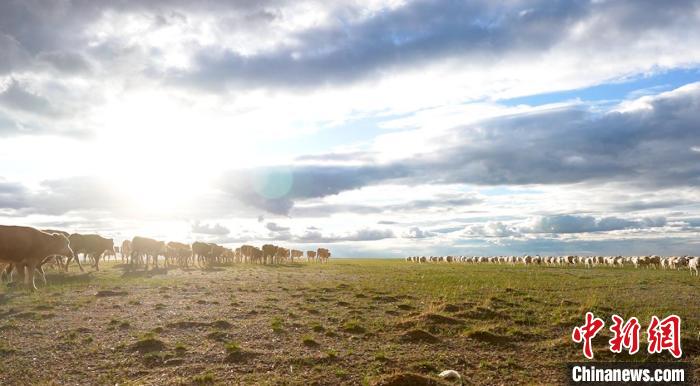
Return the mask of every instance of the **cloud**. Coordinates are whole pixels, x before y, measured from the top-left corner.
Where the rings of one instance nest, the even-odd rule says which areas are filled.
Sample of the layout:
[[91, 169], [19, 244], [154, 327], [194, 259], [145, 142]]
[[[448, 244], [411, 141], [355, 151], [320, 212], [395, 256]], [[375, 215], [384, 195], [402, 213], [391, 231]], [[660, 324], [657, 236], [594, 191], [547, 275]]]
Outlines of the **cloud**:
[[520, 235], [520, 231], [511, 225], [498, 221], [490, 221], [484, 224], [477, 224], [468, 226], [463, 229], [465, 229], [464, 234], [468, 236], [485, 237], [489, 238], [493, 237], [498, 238], [516, 236]]
[[290, 230], [290, 228], [288, 227], [281, 226], [273, 222], [269, 222], [266, 224], [266, 228], [271, 231], [274, 232], [286, 232]]
[[624, 219], [616, 217], [606, 217], [596, 218], [592, 216], [568, 215], [555, 215], [553, 216], [542, 216], [533, 220], [530, 226], [520, 226], [520, 231], [524, 233], [572, 233], [595, 232], [603, 232], [627, 229], [661, 227], [666, 225], [666, 219], [661, 217], [645, 218], [634, 220]]
[[365, 228], [343, 235], [332, 235], [326, 236], [322, 234], [322, 232], [315, 230], [307, 230], [304, 234], [292, 237], [290, 241], [301, 243], [327, 243], [350, 242], [372, 241], [376, 241], [395, 237], [393, 231], [389, 230], [385, 230]]
[[434, 237], [435, 233], [423, 230], [422, 230], [418, 227], [412, 227], [402, 236], [405, 238], [414, 239], [418, 239]]
[[[627, 51], [651, 31], [674, 36], [685, 26], [691, 31], [697, 21], [697, 4], [687, 1], [678, 2], [658, 13], [653, 3], [615, 5], [608, 2], [560, 2], [555, 4], [533, 1], [512, 3], [415, 1], [364, 17], [351, 17], [347, 8], [342, 8], [321, 25], [292, 33], [286, 40], [271, 50], [262, 50], [253, 54], [204, 45], [197, 52], [192, 70], [174, 71], [168, 75], [178, 82], [219, 91], [227, 85], [233, 88], [249, 87], [302, 88], [340, 84], [375, 78], [384, 73], [424, 67], [431, 62], [455, 60], [485, 66], [509, 59], [515, 61], [522, 56], [533, 57], [564, 50], [573, 55], [577, 54], [570, 47], [598, 48], [598, 55], [612, 55], [615, 49]], [[600, 33], [611, 37], [604, 42], [599, 39]], [[657, 15], [658, 19], [648, 18], [649, 13]]]
[[61, 51], [55, 51], [51, 52], [43, 52], [37, 55], [38, 60], [47, 64], [61, 72], [71, 74], [80, 74], [88, 72], [91, 70], [91, 65], [85, 56], [79, 52]]
[[207, 224], [196, 221], [191, 225], [191, 230], [193, 233], [200, 234], [211, 235], [224, 236], [229, 234], [230, 230], [226, 227], [218, 223], [214, 224]]
[[14, 210], [24, 208], [29, 205], [26, 200], [29, 194], [28, 190], [22, 185], [17, 183], [7, 182], [0, 178], [0, 211], [7, 209]]
[[[695, 129], [700, 116], [700, 83], [694, 83], [666, 93], [636, 100], [633, 106], [624, 110], [616, 109], [601, 114], [578, 105], [567, 106], [499, 117], [454, 129], [435, 141], [441, 144], [436, 152], [390, 162], [375, 162], [363, 165], [311, 165], [270, 167], [229, 172], [223, 179], [222, 190], [251, 206], [276, 214], [287, 214], [319, 216], [336, 212], [375, 213], [386, 209], [361, 205], [312, 206], [294, 208], [295, 201], [324, 197], [377, 184], [464, 184], [497, 185], [600, 183], [610, 182], [627, 183], [649, 187], [700, 186], [700, 160], [697, 153], [689, 150], [688, 143], [700, 143], [700, 131]], [[477, 197], [447, 198], [441, 203], [444, 207], [466, 205], [479, 202]], [[417, 209], [434, 205], [434, 201], [413, 201], [402, 209]], [[402, 210], [401, 204], [385, 210]]]
[[300, 206], [295, 206], [290, 209], [289, 215], [292, 217], [324, 217], [340, 213], [368, 214], [387, 213], [412, 212], [427, 210], [436, 210], [447, 211], [459, 207], [473, 205], [482, 202], [480, 198], [469, 196], [470, 197], [415, 200], [399, 204], [383, 205], [337, 204], [319, 204]]
[[57, 112], [46, 98], [35, 94], [28, 91], [22, 87], [19, 82], [13, 79], [4, 91], [0, 92], [0, 106], [7, 108], [36, 114], [55, 115]]

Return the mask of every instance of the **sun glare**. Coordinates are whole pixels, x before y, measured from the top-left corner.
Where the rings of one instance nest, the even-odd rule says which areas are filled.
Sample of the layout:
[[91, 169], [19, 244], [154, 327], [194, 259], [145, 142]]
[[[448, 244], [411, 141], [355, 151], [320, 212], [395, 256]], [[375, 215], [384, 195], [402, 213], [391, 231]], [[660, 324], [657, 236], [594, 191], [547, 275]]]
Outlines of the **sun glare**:
[[113, 156], [101, 157], [96, 166], [101, 171], [116, 179], [115, 185], [127, 204], [144, 213], [164, 214], [183, 210], [185, 205], [192, 205], [195, 198], [210, 189], [211, 180], [218, 176], [224, 165], [238, 164], [243, 165], [245, 161], [232, 149], [237, 140], [238, 131], [221, 129], [219, 125], [212, 125], [211, 117], [204, 116], [174, 100], [158, 94], [147, 94], [110, 104], [98, 113], [97, 119], [102, 127], [98, 135], [99, 147], [113, 150]]

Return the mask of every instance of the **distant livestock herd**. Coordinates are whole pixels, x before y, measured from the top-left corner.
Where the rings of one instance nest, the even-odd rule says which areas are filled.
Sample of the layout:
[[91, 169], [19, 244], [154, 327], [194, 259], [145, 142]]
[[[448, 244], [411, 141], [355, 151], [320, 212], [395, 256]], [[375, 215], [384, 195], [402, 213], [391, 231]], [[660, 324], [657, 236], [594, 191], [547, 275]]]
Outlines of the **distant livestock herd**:
[[412, 256], [406, 258], [406, 262], [425, 263], [431, 262], [462, 263], [478, 263], [540, 265], [558, 266], [573, 265], [582, 265], [588, 268], [600, 266], [621, 267], [626, 266], [669, 269], [689, 269], [692, 275], [698, 275], [700, 267], [700, 256], [670, 256], [662, 257], [657, 255], [643, 256], [553, 256], [526, 255], [524, 256]]
[[13, 272], [18, 272], [25, 277], [25, 283], [35, 289], [34, 280], [36, 271], [46, 283], [43, 267], [49, 263], [67, 272], [71, 261], [77, 262], [80, 270], [84, 271], [79, 256], [83, 254], [83, 261], [89, 261], [93, 268], [99, 271], [99, 261], [104, 258], [118, 258], [130, 268], [158, 268], [161, 261], [163, 267], [177, 266], [183, 268], [193, 267], [206, 268], [219, 264], [238, 263], [277, 264], [302, 260], [305, 254], [308, 262], [328, 262], [331, 254], [327, 248], [319, 248], [315, 250], [304, 251], [266, 244], [260, 248], [248, 245], [233, 249], [212, 243], [195, 242], [191, 245], [174, 241], [166, 242], [138, 236], [130, 240], [124, 240], [120, 247], [115, 247], [113, 240], [94, 234], [70, 234], [64, 231], [50, 230], [40, 230], [29, 227], [0, 225], [0, 279], [5, 278], [11, 281]]

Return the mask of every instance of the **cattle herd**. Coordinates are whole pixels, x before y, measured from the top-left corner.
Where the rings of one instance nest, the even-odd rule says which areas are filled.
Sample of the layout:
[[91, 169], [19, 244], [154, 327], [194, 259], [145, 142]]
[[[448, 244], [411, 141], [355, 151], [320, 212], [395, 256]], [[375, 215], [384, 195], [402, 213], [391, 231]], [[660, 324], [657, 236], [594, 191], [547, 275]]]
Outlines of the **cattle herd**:
[[237, 263], [278, 264], [303, 260], [305, 254], [307, 262], [327, 263], [332, 253], [326, 248], [319, 248], [315, 250], [304, 251], [266, 244], [260, 248], [248, 245], [233, 249], [212, 243], [196, 242], [189, 244], [172, 241], [166, 242], [138, 236], [130, 240], [124, 240], [120, 246], [115, 246], [113, 240], [94, 234], [72, 234], [62, 231], [48, 229], [43, 231], [29, 227], [0, 225], [0, 280], [11, 280], [14, 272], [24, 276], [25, 284], [36, 289], [34, 282], [35, 273], [39, 273], [45, 283], [44, 266], [50, 265], [67, 272], [71, 262], [75, 261], [81, 271], [84, 271], [80, 257], [98, 271], [100, 259], [121, 259], [128, 269], [145, 269], [162, 267], [199, 268], [208, 268], [221, 264]]
[[699, 275], [700, 263], [700, 256], [670, 256], [662, 257], [657, 255], [641, 256], [577, 256], [573, 255], [563, 256], [538, 256], [525, 255], [523, 256], [412, 256], [406, 257], [406, 262], [425, 263], [431, 262], [436, 263], [477, 263], [538, 265], [563, 266], [581, 265], [590, 268], [601, 266], [618, 267], [631, 266], [635, 268], [689, 269], [692, 275]]

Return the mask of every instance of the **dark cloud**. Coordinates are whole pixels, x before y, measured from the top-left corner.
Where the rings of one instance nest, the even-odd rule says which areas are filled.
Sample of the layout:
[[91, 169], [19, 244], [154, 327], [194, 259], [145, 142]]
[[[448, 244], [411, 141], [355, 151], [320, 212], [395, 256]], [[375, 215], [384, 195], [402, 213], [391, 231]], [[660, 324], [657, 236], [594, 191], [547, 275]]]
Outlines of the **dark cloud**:
[[29, 194], [28, 190], [21, 184], [9, 182], [0, 179], [0, 210], [6, 209], [15, 210], [27, 207], [28, 205], [27, 198]]
[[95, 177], [73, 177], [59, 180], [48, 180], [41, 182], [39, 190], [30, 194], [28, 198], [30, 206], [24, 211], [35, 213], [59, 215], [74, 211], [90, 211], [94, 212], [119, 210], [124, 204], [123, 198], [113, 188], [111, 181]]
[[226, 227], [218, 223], [214, 224], [207, 224], [196, 221], [192, 224], [191, 229], [192, 233], [210, 235], [224, 236], [229, 234], [230, 230]]
[[[535, 0], [508, 3], [483, 1], [457, 2], [414, 1], [368, 18], [356, 18], [346, 7], [334, 16], [335, 22], [293, 34], [289, 38], [290, 44], [254, 55], [211, 47], [202, 47], [196, 58], [194, 71], [169, 74], [175, 81], [217, 90], [228, 85], [236, 87], [282, 87], [303, 88], [350, 82], [405, 68], [413, 68], [444, 59], [459, 58], [472, 64], [484, 65], [519, 56], [531, 56], [546, 52], [567, 36], [572, 25], [586, 22], [595, 24], [595, 34], [583, 34], [577, 44], [601, 46], [597, 53], [610, 49], [629, 47], [630, 42], [638, 40], [650, 29], [662, 30], [670, 25], [694, 27], [697, 22], [697, 3], [690, 1], [674, 2], [657, 14], [658, 5], [650, 2], [614, 5], [609, 2], [571, 1], [550, 2]], [[608, 31], [606, 41], [600, 41], [601, 31]], [[648, 18], [652, 13], [659, 18]]]
[[697, 204], [697, 201], [686, 199], [664, 199], [660, 200], [646, 200], [622, 202], [615, 203], [612, 207], [615, 211], [623, 212], [644, 211], [644, 210], [672, 208], [682, 206]]
[[266, 227], [269, 231], [276, 232], [286, 232], [290, 230], [290, 228], [288, 227], [281, 226], [276, 223], [272, 222], [268, 222], [266, 225]]
[[28, 91], [16, 80], [12, 80], [9, 85], [4, 91], [0, 92], [0, 106], [7, 108], [36, 114], [51, 115], [55, 115], [57, 112], [46, 98]]
[[[415, 201], [401, 207], [379, 208], [362, 205], [321, 205], [294, 208], [294, 201], [323, 197], [371, 185], [390, 183], [406, 184], [451, 184], [510, 185], [596, 183], [626, 183], [654, 189], [681, 186], [693, 187], [700, 185], [700, 153], [691, 150], [691, 145], [700, 144], [700, 82], [647, 100], [648, 107], [622, 112], [595, 113], [576, 106], [496, 118], [469, 126], [456, 128], [438, 142], [443, 145], [439, 151], [389, 163], [374, 163], [360, 166], [324, 165], [310, 165], [256, 169], [229, 173], [223, 180], [222, 189], [247, 204], [277, 214], [293, 214], [297, 216], [322, 216], [338, 212], [376, 213], [386, 210], [414, 210], [436, 205], [434, 201]], [[444, 207], [467, 205], [479, 202], [475, 197], [446, 198], [439, 204]]]
[[88, 73], [91, 69], [91, 65], [85, 56], [81, 53], [66, 51], [55, 51], [53, 52], [43, 52], [36, 56], [38, 60], [51, 66], [58, 71], [70, 74]]
[[596, 218], [592, 216], [568, 215], [556, 215], [552, 216], [543, 216], [535, 220], [531, 226], [519, 227], [520, 231], [524, 233], [573, 233], [596, 232], [602, 232], [627, 229], [635, 229], [661, 227], [666, 225], [666, 219], [662, 217], [645, 218], [636, 220], [632, 220], [615, 217], [608, 217]]

